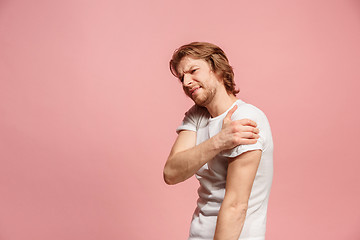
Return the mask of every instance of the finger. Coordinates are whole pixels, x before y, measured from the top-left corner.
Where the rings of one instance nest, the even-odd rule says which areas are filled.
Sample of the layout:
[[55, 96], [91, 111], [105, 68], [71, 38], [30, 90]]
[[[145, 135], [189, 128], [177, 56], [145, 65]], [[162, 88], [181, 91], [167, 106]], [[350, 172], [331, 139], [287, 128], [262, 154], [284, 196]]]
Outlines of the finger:
[[252, 132], [242, 132], [240, 136], [243, 138], [250, 139], [258, 139], [259, 137], [259, 135]]
[[246, 132], [251, 132], [257, 134], [259, 133], [259, 129], [251, 126], [243, 126], [242, 124], [241, 129], [240, 127], [238, 131], [241, 132], [239, 131]]
[[242, 125], [247, 126], [251, 126], [255, 127], [257, 126], [256, 122], [253, 121], [249, 119], [240, 119], [242, 120], [238, 120]]
[[232, 114], [236, 111], [237, 107], [237, 105], [235, 105], [232, 109], [231, 108], [225, 117], [225, 119], [227, 119], [231, 120], [231, 118]]
[[245, 145], [254, 144], [257, 142], [257, 139], [242, 139], [241, 141], [241, 145]]

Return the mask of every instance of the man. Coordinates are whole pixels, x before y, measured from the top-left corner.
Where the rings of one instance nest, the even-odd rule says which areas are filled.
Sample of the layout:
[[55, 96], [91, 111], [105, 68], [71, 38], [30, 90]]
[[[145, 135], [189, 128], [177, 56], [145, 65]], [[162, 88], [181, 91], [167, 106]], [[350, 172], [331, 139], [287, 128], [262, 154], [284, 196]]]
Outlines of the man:
[[267, 205], [272, 181], [273, 165], [273, 145], [270, 127], [265, 114], [259, 109], [236, 98], [238, 92], [235, 88], [234, 76], [233, 71], [224, 52], [218, 46], [203, 42], [194, 42], [181, 47], [174, 52], [170, 65], [171, 72], [181, 80], [184, 93], [194, 101], [195, 105], [186, 113], [181, 126], [177, 128], [178, 136], [172, 148], [164, 168], [164, 179], [167, 184], [176, 184], [189, 178], [195, 174], [200, 184], [198, 191], [199, 197], [190, 228], [189, 240], [212, 239], [218, 240], [233, 239], [261, 240], [265, 239]]

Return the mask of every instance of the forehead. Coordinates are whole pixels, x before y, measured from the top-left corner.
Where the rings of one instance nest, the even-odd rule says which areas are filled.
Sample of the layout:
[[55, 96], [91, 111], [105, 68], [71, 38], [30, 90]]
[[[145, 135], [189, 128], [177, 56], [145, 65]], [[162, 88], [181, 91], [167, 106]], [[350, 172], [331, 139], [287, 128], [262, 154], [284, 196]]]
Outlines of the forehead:
[[209, 67], [208, 63], [205, 60], [201, 59], [197, 59], [187, 56], [185, 56], [180, 62], [177, 68], [178, 73], [180, 73], [180, 74], [189, 70], [193, 67], [196, 66], [200, 67], [205, 66]]

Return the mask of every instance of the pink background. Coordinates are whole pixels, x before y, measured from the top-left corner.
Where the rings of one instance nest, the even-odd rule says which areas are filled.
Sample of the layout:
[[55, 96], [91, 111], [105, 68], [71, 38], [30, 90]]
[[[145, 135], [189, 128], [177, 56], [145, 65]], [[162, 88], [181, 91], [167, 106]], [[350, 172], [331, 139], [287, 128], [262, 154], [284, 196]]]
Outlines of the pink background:
[[269, 208], [267, 240], [337, 239], [360, 240], [360, 164], [359, 157], [360, 113], [360, 2], [355, 0], [341, 0], [212, 1], [95, 1], [0, 0], [0, 240], [65, 240], [91, 239], [181, 240], [186, 238], [192, 213], [195, 207], [197, 182], [193, 179], [175, 186], [167, 186], [162, 179], [162, 169], [176, 135], [175, 129], [181, 121], [184, 113], [193, 103], [184, 96], [178, 82], [169, 72], [168, 63], [173, 51], [181, 45], [196, 40], [216, 43], [224, 49], [235, 69], [236, 82], [241, 89], [240, 98], [261, 108], [270, 120], [275, 142], [275, 174]]

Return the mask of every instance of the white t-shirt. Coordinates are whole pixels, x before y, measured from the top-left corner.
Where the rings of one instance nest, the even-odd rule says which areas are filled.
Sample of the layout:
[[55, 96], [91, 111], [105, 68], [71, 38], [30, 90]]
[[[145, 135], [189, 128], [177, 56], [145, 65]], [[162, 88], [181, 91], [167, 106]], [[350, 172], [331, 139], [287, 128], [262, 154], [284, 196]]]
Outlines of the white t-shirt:
[[269, 123], [264, 113], [254, 106], [246, 103], [238, 99], [226, 112], [212, 119], [206, 108], [195, 105], [186, 113], [181, 126], [177, 127], [177, 132], [184, 130], [196, 131], [196, 144], [199, 144], [216, 135], [221, 130], [223, 121], [228, 111], [236, 104], [239, 106], [232, 116], [232, 120], [239, 120], [245, 118], [255, 121], [260, 131], [258, 140], [256, 144], [248, 145], [242, 145], [222, 152], [202, 166], [195, 175], [199, 181], [200, 185], [198, 192], [199, 197], [197, 203], [197, 207], [193, 215], [190, 229], [189, 240], [212, 240], [215, 232], [217, 218], [225, 193], [226, 179], [228, 163], [227, 157], [235, 157], [247, 151], [258, 149], [262, 150], [262, 154], [248, 203], [248, 209], [244, 225], [239, 239], [244, 240], [265, 240], [267, 206], [272, 182], [273, 170], [273, 145], [272, 136]]

